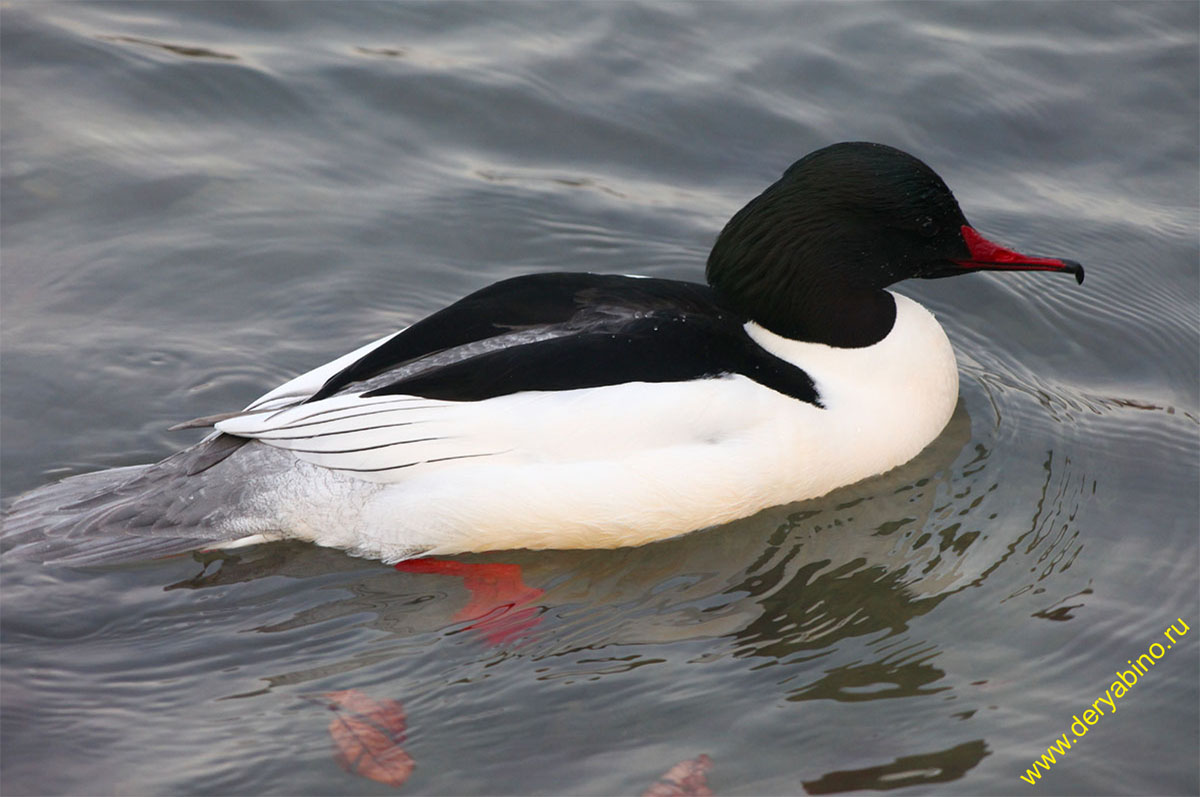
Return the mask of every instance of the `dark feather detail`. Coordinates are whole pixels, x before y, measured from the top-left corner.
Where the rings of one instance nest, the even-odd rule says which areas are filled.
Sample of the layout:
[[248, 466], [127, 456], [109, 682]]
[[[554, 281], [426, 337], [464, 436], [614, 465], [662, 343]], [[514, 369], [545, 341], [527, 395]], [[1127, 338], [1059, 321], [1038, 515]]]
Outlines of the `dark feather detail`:
[[206, 439], [192, 449], [188, 449], [189, 457], [187, 463], [186, 473], [190, 476], [205, 471], [224, 460], [249, 441], [249, 439], [222, 433]]
[[[368, 396], [409, 395], [441, 400], [477, 401], [518, 392], [569, 390], [636, 382], [684, 381], [740, 374], [799, 400], [820, 406], [814, 383], [807, 373], [764, 351], [744, 332], [745, 319], [721, 304], [708, 286], [677, 281], [588, 274], [545, 274], [514, 278], [486, 288], [415, 324], [331, 378], [311, 400], [360, 389]], [[546, 333], [449, 362], [433, 356], [454, 348], [518, 332], [540, 329]], [[400, 372], [393, 381], [386, 377], [392, 369]], [[421, 368], [424, 357], [430, 360], [429, 368]]]

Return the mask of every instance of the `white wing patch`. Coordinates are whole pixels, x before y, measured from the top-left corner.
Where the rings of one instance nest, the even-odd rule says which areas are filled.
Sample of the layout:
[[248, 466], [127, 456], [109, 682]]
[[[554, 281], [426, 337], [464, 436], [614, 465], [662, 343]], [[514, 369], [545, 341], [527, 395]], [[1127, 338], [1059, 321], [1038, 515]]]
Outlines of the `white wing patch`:
[[226, 433], [255, 439], [272, 446], [288, 450], [302, 460], [331, 469], [350, 472], [370, 481], [391, 482], [407, 478], [416, 467], [467, 459], [496, 456], [507, 452], [496, 441], [488, 442], [488, 435], [479, 427], [469, 404], [435, 401], [409, 396], [380, 396], [342, 395], [307, 404], [244, 415], [217, 423], [217, 428]]
[[602, 463], [617, 467], [650, 451], [704, 446], [741, 438], [762, 424], [766, 402], [794, 401], [761, 387], [742, 376], [682, 383], [634, 383], [566, 391], [529, 391], [478, 401], [444, 401], [404, 395], [367, 396], [346, 394], [276, 410], [262, 410], [219, 421], [218, 430], [289, 451], [302, 460], [374, 482], [393, 483], [410, 480], [447, 465], [455, 468]]
[[[365, 382], [356, 394], [339, 394], [305, 404], [334, 375], [401, 333], [397, 331], [295, 378], [260, 397], [240, 413], [203, 419], [221, 431], [288, 451], [302, 461], [377, 483], [400, 483], [446, 468], [610, 463], [617, 466], [649, 450], [708, 443], [745, 433], [756, 424], [749, 379], [713, 379], [684, 383], [633, 383], [566, 391], [528, 391], [477, 401], [444, 401], [405, 395], [365, 396], [375, 386]], [[435, 367], [498, 348], [560, 336], [570, 331], [566, 327], [510, 333], [437, 353]]]

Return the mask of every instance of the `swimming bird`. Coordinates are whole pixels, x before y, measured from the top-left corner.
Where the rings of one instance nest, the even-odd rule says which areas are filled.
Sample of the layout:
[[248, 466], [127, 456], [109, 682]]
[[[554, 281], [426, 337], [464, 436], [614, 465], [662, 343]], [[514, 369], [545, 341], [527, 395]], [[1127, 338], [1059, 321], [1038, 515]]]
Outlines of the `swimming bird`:
[[1083, 279], [1083, 266], [1068, 259], [1027, 256], [990, 241], [971, 227], [944, 181], [918, 158], [886, 145], [847, 141], [805, 155], [731, 218], [707, 259], [706, 283], [584, 273], [543, 273], [507, 279], [478, 291], [409, 326], [290, 380], [237, 412], [197, 420], [215, 429], [206, 439], [156, 464], [85, 473], [35, 490], [15, 500], [5, 520], [4, 544], [46, 561], [90, 564], [289, 539], [306, 541], [391, 563], [418, 556], [501, 549], [604, 548], [638, 545], [741, 518], [768, 507], [817, 496], [907, 463], [940, 434], [958, 402], [958, 376], [952, 345], [931, 312], [888, 287], [908, 278], [939, 278], [979, 271], [1055, 270]]

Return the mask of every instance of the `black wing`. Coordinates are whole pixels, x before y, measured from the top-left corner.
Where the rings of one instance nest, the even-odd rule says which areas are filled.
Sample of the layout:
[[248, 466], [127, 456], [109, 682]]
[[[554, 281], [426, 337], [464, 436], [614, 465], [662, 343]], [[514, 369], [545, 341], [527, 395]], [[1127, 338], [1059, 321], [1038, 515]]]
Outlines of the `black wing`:
[[815, 386], [807, 373], [761, 349], [743, 330], [744, 319], [722, 306], [708, 286], [671, 280], [573, 273], [520, 276], [491, 285], [416, 323], [331, 378], [309, 401], [314, 401], [342, 392], [365, 390], [365, 395], [405, 394], [444, 400], [480, 400], [525, 391], [567, 390], [633, 382], [684, 381], [740, 373], [778, 392], [820, 406]]

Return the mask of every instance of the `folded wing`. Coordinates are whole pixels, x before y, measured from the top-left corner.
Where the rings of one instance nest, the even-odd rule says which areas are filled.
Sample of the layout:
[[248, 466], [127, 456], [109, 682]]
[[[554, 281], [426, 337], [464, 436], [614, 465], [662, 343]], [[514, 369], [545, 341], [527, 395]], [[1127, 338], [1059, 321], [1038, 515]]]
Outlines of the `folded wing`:
[[[759, 348], [745, 333], [741, 320], [719, 304], [706, 286], [665, 280], [582, 274], [550, 274], [518, 278], [493, 285], [402, 331], [301, 377], [263, 397], [243, 413], [215, 423], [221, 432], [288, 450], [305, 461], [375, 481], [397, 481], [433, 466], [474, 458], [523, 462], [610, 456], [619, 447], [676, 443], [692, 434], [672, 421], [696, 415], [687, 405], [690, 395], [702, 401], [705, 392], [657, 389], [603, 391], [619, 385], [682, 385], [739, 374], [799, 400], [817, 404], [816, 392], [809, 375]], [[547, 403], [538, 395], [572, 390], [572, 396]], [[582, 448], [572, 454], [563, 450], [568, 440]], [[705, 434], [722, 433], [708, 421]], [[578, 425], [588, 425], [595, 434], [579, 433]]]

